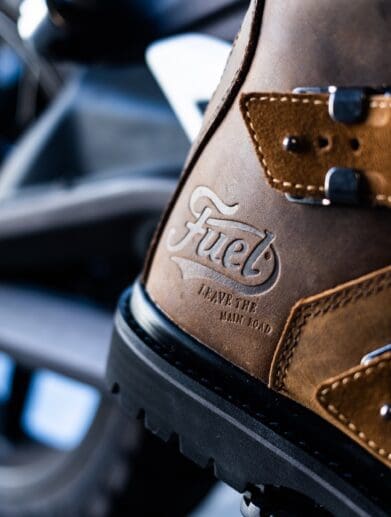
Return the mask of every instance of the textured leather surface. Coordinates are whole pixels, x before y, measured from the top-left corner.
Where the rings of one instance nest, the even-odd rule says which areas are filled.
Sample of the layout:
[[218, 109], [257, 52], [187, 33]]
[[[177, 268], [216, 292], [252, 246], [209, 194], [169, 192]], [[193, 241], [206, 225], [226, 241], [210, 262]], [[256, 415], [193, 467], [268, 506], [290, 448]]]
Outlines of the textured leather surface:
[[234, 42], [220, 82], [207, 107], [200, 132], [190, 150], [180, 179], [175, 193], [166, 210], [153, 237], [146, 259], [142, 276], [144, 283], [147, 278], [151, 267], [155, 249], [168, 218], [174, 206], [188, 175], [211, 137], [235, 99], [245, 76], [251, 63], [251, 58], [257, 45], [264, 5], [264, 0], [252, 0], [241, 26], [240, 30]]
[[[261, 34], [251, 68], [234, 102], [191, 169], [186, 170], [182, 182], [175, 196], [175, 203], [166, 215], [152, 259], [146, 282], [147, 291], [160, 308], [183, 329], [255, 376], [267, 382], [274, 352], [291, 309], [297, 301], [385, 266], [391, 262], [390, 210], [342, 207], [310, 207], [290, 203], [267, 183], [240, 112], [239, 100], [241, 93], [280, 89], [285, 92], [303, 84], [373, 84], [391, 83], [389, 24], [371, 0], [360, 0], [354, 3], [336, 0], [326, 7], [320, 2], [267, 2], [263, 17]], [[166, 243], [176, 242], [170, 235], [175, 229], [178, 242], [186, 233], [188, 224], [196, 220], [190, 208], [190, 197], [198, 186], [208, 186], [226, 205], [238, 205], [237, 211], [232, 216], [222, 216], [206, 197], [197, 204], [211, 206], [214, 216], [250, 225], [262, 233], [267, 231], [273, 234], [278, 271], [274, 283], [257, 295], [244, 295], [239, 290], [248, 279], [239, 274], [228, 275], [236, 282], [233, 288], [209, 278], [184, 278], [175, 257], [199, 261], [204, 265], [215, 265], [208, 256], [201, 257], [195, 252], [201, 235], [196, 235], [181, 252], [171, 252]], [[370, 50], [362, 34], [376, 34], [377, 46], [373, 41]], [[215, 302], [214, 291], [227, 300], [235, 298], [233, 305]], [[231, 240], [244, 237], [243, 233], [231, 228], [227, 234]], [[330, 26], [338, 38], [337, 45], [329, 46]], [[236, 311], [236, 297], [244, 298], [245, 310]], [[251, 302], [255, 302], [254, 313], [246, 312]], [[210, 293], [199, 292], [204, 284], [211, 289]], [[250, 236], [249, 246], [256, 246], [256, 237]], [[249, 43], [241, 42], [243, 56]], [[227, 268], [217, 265], [217, 273], [223, 273]], [[352, 60], [352, 52], [360, 57], [359, 61]], [[346, 25], [345, 18], [352, 18], [354, 22]], [[316, 32], [307, 29], [316, 26]], [[223, 230], [207, 225], [211, 229]]]
[[391, 405], [391, 353], [383, 355], [366, 365], [360, 365], [347, 371], [336, 377], [332, 378], [319, 387], [317, 394], [317, 398], [328, 419], [391, 468], [391, 419], [382, 417], [380, 411], [383, 405]]
[[[151, 253], [144, 278], [147, 292], [160, 309], [182, 329], [258, 379], [268, 383], [272, 361], [292, 308], [297, 302], [391, 265], [391, 210], [384, 207], [309, 206], [290, 202], [267, 181], [240, 111], [240, 96], [256, 91], [285, 92], [299, 86], [337, 85], [341, 86], [391, 84], [391, 41], [389, 34], [391, 19], [391, 7], [377, 0], [331, 0], [325, 3], [314, 0], [267, 0], [264, 12], [255, 10], [247, 22], [260, 28], [260, 32], [244, 30], [242, 34], [250, 34], [250, 41], [239, 40], [236, 49], [252, 61], [248, 72], [238, 76], [236, 97], [230, 105], [224, 104], [216, 117], [217, 123], [193, 152], [172, 203], [164, 218]], [[344, 364], [345, 348], [329, 348], [329, 354], [333, 362], [341, 368], [335, 375], [356, 364]], [[325, 345], [314, 343], [315, 355], [332, 341], [331, 337]], [[348, 354], [348, 359], [362, 353], [360, 340], [357, 349]], [[246, 50], [254, 45], [254, 36], [256, 47], [254, 55]], [[365, 304], [359, 310], [363, 317], [368, 310]], [[220, 105], [217, 96], [213, 105]]]
[[202, 143], [211, 127], [215, 122], [222, 107], [233, 88], [240, 79], [239, 77], [246, 59], [246, 55], [250, 50], [250, 37], [253, 27], [255, 11], [262, 9], [263, 1], [258, 1], [251, 4], [242, 23], [241, 28], [235, 39], [221, 79], [207, 107], [203, 120], [203, 124], [199, 134], [194, 142], [187, 158], [187, 163], [190, 163], [199, 150]]
[[317, 387], [328, 379], [359, 364], [362, 357], [368, 353], [383, 346], [391, 341], [391, 266], [298, 302], [294, 307], [289, 318], [274, 357], [270, 378], [271, 387], [286, 394], [313, 409], [317, 410], [316, 395]]
[[[318, 198], [325, 198], [325, 179], [327, 171], [335, 166], [356, 169], [361, 176], [365, 195], [373, 203], [391, 207], [391, 154], [388, 149], [391, 138], [391, 99], [386, 96], [373, 96], [368, 98], [368, 111], [363, 121], [355, 124], [344, 124], [335, 122], [328, 114], [329, 94], [303, 94], [255, 93], [242, 96], [241, 102], [242, 112], [268, 182], [272, 187], [295, 196]], [[301, 146], [295, 153], [283, 149], [283, 139], [290, 136], [297, 138]]]

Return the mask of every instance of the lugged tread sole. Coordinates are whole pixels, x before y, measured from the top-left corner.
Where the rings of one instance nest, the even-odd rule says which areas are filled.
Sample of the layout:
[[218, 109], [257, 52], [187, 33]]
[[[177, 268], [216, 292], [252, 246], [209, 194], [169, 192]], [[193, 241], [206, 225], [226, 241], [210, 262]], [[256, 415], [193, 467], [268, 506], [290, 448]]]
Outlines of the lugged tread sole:
[[[160, 342], [150, 336], [134, 319], [129, 307], [129, 291], [122, 298], [116, 317], [115, 327], [107, 370], [107, 384], [112, 391], [117, 392], [121, 406], [130, 416], [142, 418], [146, 427], [165, 441], [176, 440], [181, 452], [200, 466], [212, 468], [216, 477], [224, 481], [240, 492], [261, 485], [283, 486], [301, 493], [317, 502], [335, 515], [387, 516], [390, 500], [384, 500], [384, 491], [380, 490], [380, 495], [371, 491], [371, 477], [378, 475], [379, 485], [389, 484], [389, 473], [366, 453], [361, 451], [355, 444], [351, 444], [353, 452], [358, 451], [364, 459], [364, 470], [368, 470], [368, 487], [365, 482], [360, 486], [354, 478], [355, 464], [349, 472], [331, 459], [327, 465], [319, 459], [322, 455], [321, 449], [308, 452], [308, 443], [296, 439], [292, 423], [292, 431], [278, 421], [278, 414], [285, 412], [287, 406], [290, 420], [296, 420], [301, 428], [325, 425], [326, 432], [339, 437], [340, 433], [314, 415], [315, 426], [311, 420], [302, 421], [308, 411], [265, 388], [271, 398], [270, 407], [259, 407], [259, 413], [254, 414], [246, 400], [240, 405], [236, 397], [218, 385], [218, 379], [207, 374], [207, 378], [191, 363], [185, 365], [183, 354], [187, 347], [180, 348], [164, 339]], [[201, 350], [201, 356], [210, 351]], [[193, 346], [203, 347], [195, 341]], [[341, 434], [340, 441], [346, 438]], [[262, 414], [270, 412], [269, 417]], [[376, 466], [376, 472], [370, 470]]]

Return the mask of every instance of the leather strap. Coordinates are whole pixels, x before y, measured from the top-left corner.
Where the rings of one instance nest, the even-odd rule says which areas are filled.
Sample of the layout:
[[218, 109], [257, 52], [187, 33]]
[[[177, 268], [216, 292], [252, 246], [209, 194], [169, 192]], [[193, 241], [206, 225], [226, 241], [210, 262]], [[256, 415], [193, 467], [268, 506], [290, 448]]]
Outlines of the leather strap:
[[360, 365], [348, 371], [337, 377], [330, 379], [319, 387], [317, 394], [317, 400], [327, 413], [328, 419], [340, 428], [384, 463], [391, 468], [391, 419], [386, 414], [382, 414], [382, 408], [387, 408], [391, 403], [391, 352], [382, 356], [366, 365]]
[[[325, 198], [325, 180], [327, 172], [334, 167], [349, 168], [357, 171], [360, 177], [364, 199], [376, 205], [391, 206], [391, 97], [380, 95], [374, 95], [368, 98], [366, 116], [360, 123], [346, 124], [334, 121], [328, 113], [329, 94], [251, 93], [241, 97], [241, 110], [269, 184], [274, 188], [297, 197]], [[284, 140], [290, 137], [298, 144], [297, 149], [285, 150], [283, 144]]]
[[[383, 441], [383, 429], [390, 431], [390, 422], [384, 427], [378, 413], [382, 404], [391, 404], [391, 386], [390, 363], [387, 367], [388, 383], [384, 380], [373, 380], [373, 386], [365, 376], [375, 374], [371, 369], [363, 369], [364, 373], [354, 376], [357, 371], [361, 371], [360, 360], [374, 350], [379, 349], [391, 342], [391, 265], [314, 296], [299, 301], [292, 310], [275, 353], [269, 379], [269, 386], [273, 389], [281, 392], [318, 413], [324, 418], [334, 424], [339, 422], [338, 426], [371, 452], [377, 456], [376, 450], [361, 439], [361, 435], [353, 433], [353, 428], [337, 417], [341, 413], [371, 440], [387, 451], [387, 455], [380, 454], [382, 461], [390, 461], [391, 446], [389, 440]], [[341, 381], [341, 386], [333, 383], [348, 376], [353, 372], [352, 380]], [[329, 405], [339, 408], [338, 414], [330, 410]], [[329, 386], [333, 386], [331, 391], [325, 391]], [[364, 395], [364, 387], [370, 391]], [[365, 419], [361, 413], [365, 412]]]
[[320, 383], [358, 364], [363, 356], [373, 350], [391, 342], [391, 265], [306, 299], [299, 300], [293, 308], [289, 317], [275, 353], [269, 379], [270, 387], [282, 391], [306, 405], [311, 406], [312, 393]]

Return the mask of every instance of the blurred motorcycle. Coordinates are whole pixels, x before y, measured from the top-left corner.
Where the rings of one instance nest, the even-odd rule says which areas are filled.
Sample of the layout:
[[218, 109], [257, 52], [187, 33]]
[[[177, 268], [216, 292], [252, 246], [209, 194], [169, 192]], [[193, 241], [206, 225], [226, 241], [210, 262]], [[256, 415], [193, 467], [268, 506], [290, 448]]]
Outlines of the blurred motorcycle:
[[[141, 1], [51, 0], [46, 3], [26, 0], [20, 6], [9, 2], [13, 17], [0, 4], [0, 36], [2, 15], [11, 21], [19, 52], [6, 40], [5, 47], [15, 53], [30, 84], [36, 82], [29, 94], [13, 93], [16, 105], [1, 119], [0, 136], [5, 142], [0, 178], [0, 515], [34, 516], [187, 515], [213, 486], [212, 476], [183, 459], [175, 449], [176, 443], [167, 449], [135, 423], [127, 421], [103, 390], [103, 376], [111, 333], [112, 309], [123, 286], [137, 274], [158, 219], [174, 188], [190, 143], [200, 126], [203, 111], [215, 87], [248, 2], [228, 0], [189, 2], [182, 0]], [[12, 106], [1, 81], [5, 69], [0, 46], [0, 109]], [[197, 60], [197, 80], [188, 65]], [[21, 99], [28, 110], [18, 119]], [[19, 91], [22, 73], [14, 86]]]

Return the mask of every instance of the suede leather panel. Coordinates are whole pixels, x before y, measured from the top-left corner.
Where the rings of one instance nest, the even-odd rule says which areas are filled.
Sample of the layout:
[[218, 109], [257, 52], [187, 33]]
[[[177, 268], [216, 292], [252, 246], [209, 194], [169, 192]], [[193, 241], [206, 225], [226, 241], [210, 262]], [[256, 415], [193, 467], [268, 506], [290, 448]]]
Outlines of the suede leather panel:
[[317, 399], [325, 417], [330, 421], [389, 467], [391, 467], [391, 419], [385, 419], [380, 414], [380, 408], [386, 404], [391, 404], [391, 353], [387, 353], [365, 365], [360, 365], [328, 380], [320, 386], [317, 392]]
[[330, 378], [336, 376], [360, 363], [363, 356], [372, 351], [383, 346], [391, 341], [391, 266], [342, 285], [315, 296], [302, 300], [295, 305], [288, 320], [274, 357], [270, 375], [269, 385], [274, 389], [283, 392], [292, 398], [316, 411], [318, 407], [316, 396], [318, 386]]
[[[391, 155], [388, 150], [391, 139], [391, 100], [385, 96], [373, 96], [368, 99], [368, 107], [366, 119], [357, 124], [344, 124], [335, 122], [328, 114], [328, 94], [252, 93], [243, 96], [241, 100], [241, 110], [268, 182], [272, 187], [295, 196], [304, 196], [321, 199], [325, 197], [325, 177], [328, 170], [335, 166], [350, 168], [360, 171], [365, 187], [365, 193], [371, 202], [381, 205], [391, 206]], [[289, 136], [295, 136], [302, 144], [298, 152], [288, 152], [283, 149], [283, 139]], [[358, 144], [358, 150], [352, 147]]]

